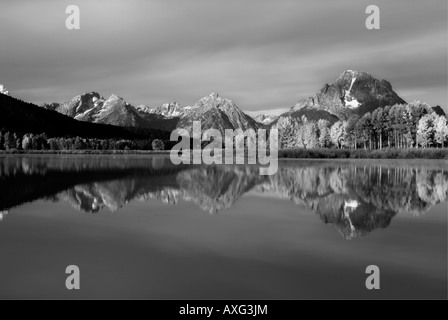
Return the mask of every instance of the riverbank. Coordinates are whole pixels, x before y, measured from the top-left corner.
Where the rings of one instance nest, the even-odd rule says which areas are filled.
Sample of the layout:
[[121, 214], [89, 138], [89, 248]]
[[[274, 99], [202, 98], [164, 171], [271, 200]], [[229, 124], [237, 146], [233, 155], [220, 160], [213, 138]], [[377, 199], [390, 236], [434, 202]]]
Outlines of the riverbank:
[[[298, 149], [289, 149], [279, 150], [278, 155], [278, 159], [448, 159], [448, 148], [407, 149], [384, 149], [380, 150], [348, 149]], [[0, 150], [0, 155], [17, 154], [33, 154], [66, 155], [169, 155], [171, 150], [25, 150]]]
[[15, 150], [0, 150], [0, 155], [5, 154], [31, 154], [68, 155], [169, 155], [171, 150], [25, 150]]
[[278, 154], [278, 158], [289, 158], [312, 159], [349, 159], [347, 158], [356, 159], [448, 159], [448, 148], [438, 148], [416, 149], [384, 149], [380, 150], [350, 149], [288, 149], [280, 150]]

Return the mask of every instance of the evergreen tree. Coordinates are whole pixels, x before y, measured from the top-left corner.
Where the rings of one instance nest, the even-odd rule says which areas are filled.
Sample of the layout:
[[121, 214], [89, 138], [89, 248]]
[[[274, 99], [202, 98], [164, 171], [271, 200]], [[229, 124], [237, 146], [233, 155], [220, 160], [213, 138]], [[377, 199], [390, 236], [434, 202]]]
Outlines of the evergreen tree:
[[4, 149], [6, 150], [10, 150], [15, 148], [16, 146], [16, 141], [14, 137], [14, 134], [9, 132], [6, 132], [4, 136]]
[[164, 144], [162, 140], [158, 139], [154, 139], [152, 142], [152, 149], [155, 150], [164, 150]]
[[0, 132], [0, 150], [4, 150], [4, 142], [5, 142], [4, 138], [4, 134], [1, 130]]
[[85, 139], [79, 138], [81, 137], [76, 137], [74, 141], [74, 149], [77, 150], [82, 150], [86, 149], [86, 144], [84, 140]]
[[61, 148], [61, 147], [59, 143], [59, 139], [57, 138], [50, 138], [49, 140], [48, 138], [48, 143], [50, 150], [60, 150]]

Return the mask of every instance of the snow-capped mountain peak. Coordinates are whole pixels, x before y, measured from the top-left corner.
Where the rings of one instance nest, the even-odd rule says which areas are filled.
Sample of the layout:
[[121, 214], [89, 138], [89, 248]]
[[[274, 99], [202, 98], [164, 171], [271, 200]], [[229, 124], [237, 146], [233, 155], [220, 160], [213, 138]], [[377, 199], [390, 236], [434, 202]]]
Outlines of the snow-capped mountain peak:
[[137, 111], [144, 113], [155, 114], [170, 118], [183, 116], [185, 112], [184, 107], [178, 103], [176, 102], [172, 102], [174, 103], [166, 103], [160, 106], [153, 108], [149, 107], [145, 105], [140, 105], [136, 107]]
[[275, 115], [271, 115], [261, 114], [254, 117], [255, 122], [256, 121], [264, 125], [268, 125], [278, 118], [279, 117]]
[[327, 120], [329, 120], [329, 115], [336, 116], [341, 119], [347, 119], [350, 115], [354, 113], [361, 116], [367, 112], [370, 112], [377, 108], [398, 103], [404, 103], [404, 100], [399, 97], [392, 89], [391, 85], [388, 81], [375, 79], [370, 73], [351, 70], [345, 70], [337, 79], [333, 84], [325, 84], [314, 96], [300, 100], [289, 112], [300, 114], [313, 112], [313, 117], [327, 113]]

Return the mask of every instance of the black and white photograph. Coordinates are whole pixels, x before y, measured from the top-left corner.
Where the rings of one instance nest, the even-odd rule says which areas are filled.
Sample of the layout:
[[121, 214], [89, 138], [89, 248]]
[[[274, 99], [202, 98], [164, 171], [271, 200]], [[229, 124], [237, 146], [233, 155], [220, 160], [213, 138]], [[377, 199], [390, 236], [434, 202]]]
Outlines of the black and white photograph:
[[448, 296], [447, 248], [448, 184], [448, 7], [447, 0], [339, 0], [335, 1], [313, 0], [0, 0], [0, 300], [139, 300], [166, 302], [165, 317], [200, 318], [238, 317], [282, 319], [275, 304], [295, 304], [302, 300], [446, 300]]

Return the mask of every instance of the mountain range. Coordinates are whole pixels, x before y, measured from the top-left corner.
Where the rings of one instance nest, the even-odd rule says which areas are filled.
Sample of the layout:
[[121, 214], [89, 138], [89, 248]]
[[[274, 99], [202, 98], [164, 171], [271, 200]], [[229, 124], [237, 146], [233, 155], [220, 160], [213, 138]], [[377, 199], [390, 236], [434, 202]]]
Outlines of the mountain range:
[[[54, 110], [79, 120], [97, 123], [112, 124], [122, 126], [132, 126], [161, 129], [171, 131], [177, 128], [191, 130], [193, 121], [201, 121], [203, 129], [215, 128], [224, 133], [224, 129], [253, 129], [275, 127], [281, 127], [281, 123], [301, 122], [304, 117], [312, 121], [324, 119], [333, 123], [339, 120], [347, 120], [353, 113], [361, 116], [378, 108], [390, 105], [407, 103], [392, 88], [391, 84], [386, 80], [378, 80], [368, 73], [350, 70], [346, 70], [331, 84], [325, 84], [314, 96], [301, 99], [288, 111], [278, 116], [261, 114], [253, 118], [246, 114], [231, 100], [220, 96], [215, 92], [200, 99], [192, 106], [183, 106], [176, 102], [168, 103], [155, 107], [151, 107], [144, 105], [133, 106], [114, 94], [106, 100], [99, 93], [91, 92], [77, 96], [68, 102], [47, 104], [42, 106], [47, 109]], [[439, 113], [444, 111], [439, 107], [435, 107], [435, 111]]]
[[96, 92], [89, 92], [77, 96], [68, 102], [44, 104], [43, 108], [49, 110], [56, 111], [77, 120], [95, 123], [108, 124], [119, 126], [149, 128], [169, 131], [180, 129], [192, 130], [193, 121], [201, 121], [202, 129], [218, 128], [223, 134], [225, 129], [257, 129], [261, 125], [248, 115], [241, 111], [232, 100], [220, 97], [217, 93], [213, 93], [200, 99], [192, 106], [184, 107], [175, 102], [152, 108], [145, 105], [132, 106], [122, 98], [114, 94], [106, 99]]
[[371, 74], [364, 72], [359, 72], [351, 70], [345, 70], [337, 79], [334, 83], [323, 85], [321, 89], [313, 96], [299, 100], [289, 111], [284, 113], [271, 123], [271, 126], [280, 129], [284, 126], [296, 122], [301, 123], [304, 116], [309, 121], [316, 121], [323, 119], [333, 123], [339, 120], [347, 120], [351, 115], [355, 114], [361, 116], [376, 109], [389, 105], [407, 103], [393, 91], [392, 86], [388, 81], [375, 79]]
[[[278, 116], [272, 115], [259, 115], [254, 118], [243, 112], [232, 100], [222, 97], [216, 93], [212, 93], [200, 99], [193, 106], [183, 106], [176, 102], [167, 103], [160, 106], [152, 107], [145, 105], [133, 106], [118, 95], [113, 94], [107, 98], [96, 92], [88, 92], [77, 96], [66, 102], [60, 103], [56, 102], [43, 104], [42, 108], [51, 111], [55, 111], [66, 116], [83, 122], [141, 129], [156, 129], [170, 132], [176, 129], [192, 130], [193, 121], [201, 121], [202, 130], [212, 128], [217, 129], [224, 134], [224, 129], [243, 129], [241, 130], [264, 128], [274, 128], [281, 129], [294, 123], [301, 123], [305, 118], [309, 121], [315, 121], [323, 119], [333, 123], [339, 120], [346, 120], [353, 114], [361, 116], [378, 108], [390, 105], [407, 103], [392, 89], [390, 82], [376, 79], [370, 73], [347, 70], [342, 73], [333, 84], [326, 84], [313, 96], [301, 99], [286, 112]], [[443, 109], [437, 106], [432, 109], [439, 114], [444, 114]], [[2, 86], [2, 92], [7, 93], [6, 89]]]
[[58, 109], [59, 112], [45, 109], [33, 104], [25, 102], [5, 94], [0, 94], [0, 129], [2, 130], [25, 134], [30, 133], [38, 134], [45, 133], [50, 137], [73, 137], [77, 136], [87, 138], [114, 139], [152, 139], [156, 138], [169, 140], [169, 132], [147, 128], [133, 127], [124, 127], [115, 125], [111, 125], [114, 121], [102, 123], [94, 123], [82, 121], [78, 121], [72, 116], [76, 113], [69, 110], [74, 109], [70, 106]]

